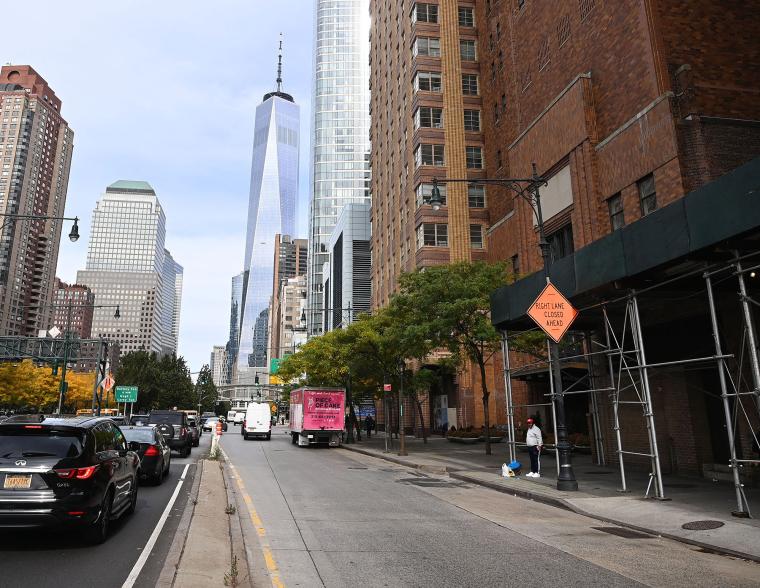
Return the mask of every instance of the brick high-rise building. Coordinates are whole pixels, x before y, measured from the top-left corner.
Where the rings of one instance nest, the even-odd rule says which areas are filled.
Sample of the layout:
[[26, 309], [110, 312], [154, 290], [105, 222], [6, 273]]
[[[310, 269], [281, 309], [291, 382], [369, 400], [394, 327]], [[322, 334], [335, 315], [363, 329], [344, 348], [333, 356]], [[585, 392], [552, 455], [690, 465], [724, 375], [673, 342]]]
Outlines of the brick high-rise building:
[[[82, 339], [89, 339], [91, 335], [95, 298], [88, 286], [77, 284], [68, 284], [56, 278], [56, 285], [53, 297], [53, 318], [50, 326], [56, 326], [61, 332], [65, 332], [70, 325], [70, 331]], [[71, 317], [69, 317], [69, 305], [71, 305]]]
[[[756, 190], [760, 174], [760, 128], [760, 43], [760, 13], [752, 3], [718, 3], [705, 0], [571, 0], [494, 0], [478, 3], [476, 17], [481, 43], [487, 177], [530, 177], [533, 163], [547, 184], [540, 187], [543, 214], [552, 260], [551, 279], [581, 312], [563, 346], [562, 383], [581, 393], [565, 396], [568, 430], [578, 445], [590, 445], [598, 463], [618, 462], [650, 469], [659, 493], [659, 471], [730, 478], [731, 452], [750, 459], [751, 434], [760, 421], [757, 404], [744, 403], [751, 394], [730, 397], [738, 416], [728, 425], [718, 399], [722, 392], [714, 360], [717, 340], [732, 357], [726, 364], [732, 373], [744, 372], [738, 381], [760, 382], [758, 362], [745, 359], [757, 352], [744, 342], [751, 338], [758, 315], [748, 308], [748, 299], [759, 300], [760, 292], [748, 272], [747, 289], [739, 298], [742, 257], [756, 254], [760, 228]], [[524, 316], [544, 282], [536, 223], [529, 203], [502, 188], [489, 190], [488, 207], [491, 223], [485, 246], [490, 260], [510, 262], [518, 280], [494, 294], [491, 314], [497, 327], [513, 333], [535, 325]], [[551, 429], [552, 411], [546, 406], [550, 383], [546, 363], [512, 353], [511, 371], [517, 421], [534, 414]], [[504, 376], [498, 368], [491, 373], [495, 422], [505, 422]], [[584, 351], [602, 354], [608, 349], [628, 352], [623, 368], [601, 355], [583, 357]], [[721, 337], [714, 337], [710, 310], [714, 310]], [[705, 272], [715, 276], [715, 285], [706, 285]], [[583, 391], [595, 387], [607, 390], [591, 395]], [[714, 304], [705, 289], [714, 288]]]
[[60, 236], [65, 222], [60, 220], [15, 219], [6, 215], [31, 215], [61, 217], [64, 213], [73, 144], [73, 132], [61, 115], [61, 101], [43, 78], [29, 65], [6, 65], [0, 68], [0, 215], [0, 276], [0, 335], [36, 336], [38, 331], [49, 327]]
[[[475, 25], [475, 0], [409, 1], [391, 3], [373, 0], [370, 6], [372, 26], [370, 37], [372, 207], [371, 211], [372, 285], [373, 307], [383, 307], [397, 287], [400, 274], [414, 269], [453, 262], [486, 259], [485, 234], [489, 225], [485, 189], [481, 186], [458, 183], [440, 187], [445, 203], [437, 212], [429, 204], [433, 178], [481, 178], [484, 173], [483, 115], [482, 106], [483, 81], [480, 71], [482, 37]], [[448, 424], [458, 426], [474, 424], [472, 410], [466, 413], [461, 408], [471, 402], [474, 384], [469, 369], [458, 375], [456, 386], [449, 378], [423, 402], [426, 425], [439, 429]], [[413, 410], [406, 410], [409, 420], [404, 424], [411, 427]]]
[[[308, 244], [307, 239], [294, 239], [287, 235], [279, 235], [275, 235], [274, 259], [274, 275], [269, 314], [270, 325], [268, 330], [269, 338], [268, 348], [269, 358], [282, 358], [284, 353], [291, 350], [292, 344], [281, 341], [281, 334], [287, 310], [281, 297], [284, 285], [292, 278], [307, 274]], [[288, 317], [288, 321], [293, 321], [292, 317]]]

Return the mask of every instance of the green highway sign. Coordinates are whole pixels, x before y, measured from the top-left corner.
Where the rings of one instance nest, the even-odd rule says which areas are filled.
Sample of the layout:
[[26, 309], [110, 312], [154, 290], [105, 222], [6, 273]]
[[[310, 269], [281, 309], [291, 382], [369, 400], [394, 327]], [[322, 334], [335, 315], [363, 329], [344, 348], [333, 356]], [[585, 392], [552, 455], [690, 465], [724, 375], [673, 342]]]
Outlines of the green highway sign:
[[280, 364], [282, 360], [281, 358], [271, 358], [270, 363], [270, 375], [275, 375], [277, 374], [279, 370]]
[[137, 401], [138, 391], [138, 386], [116, 386], [115, 391], [115, 399], [117, 403], [125, 402], [126, 403], [132, 403]]

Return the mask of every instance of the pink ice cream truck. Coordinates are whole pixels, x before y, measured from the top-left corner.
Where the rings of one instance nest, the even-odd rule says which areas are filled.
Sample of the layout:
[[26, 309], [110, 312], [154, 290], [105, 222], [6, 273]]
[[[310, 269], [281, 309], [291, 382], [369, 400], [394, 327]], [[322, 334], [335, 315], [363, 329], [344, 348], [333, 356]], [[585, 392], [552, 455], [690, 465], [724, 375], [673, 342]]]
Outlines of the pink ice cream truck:
[[313, 444], [327, 444], [332, 447], [340, 446], [342, 441], [342, 433], [344, 428], [345, 400], [345, 389], [328, 388], [302, 387], [291, 392], [290, 399], [290, 424], [292, 443], [301, 446], [305, 446]]

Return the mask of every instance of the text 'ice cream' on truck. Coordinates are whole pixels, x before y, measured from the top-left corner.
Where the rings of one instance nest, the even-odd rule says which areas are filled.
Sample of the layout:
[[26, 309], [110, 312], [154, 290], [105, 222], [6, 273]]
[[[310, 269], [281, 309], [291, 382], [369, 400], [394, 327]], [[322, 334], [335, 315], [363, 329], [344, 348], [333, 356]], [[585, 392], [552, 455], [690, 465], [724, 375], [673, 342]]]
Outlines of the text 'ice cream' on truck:
[[344, 429], [345, 401], [346, 394], [344, 389], [303, 387], [291, 392], [290, 399], [290, 426], [292, 443], [301, 446], [305, 446], [313, 444], [327, 444], [332, 447], [340, 446], [342, 442], [342, 434]]

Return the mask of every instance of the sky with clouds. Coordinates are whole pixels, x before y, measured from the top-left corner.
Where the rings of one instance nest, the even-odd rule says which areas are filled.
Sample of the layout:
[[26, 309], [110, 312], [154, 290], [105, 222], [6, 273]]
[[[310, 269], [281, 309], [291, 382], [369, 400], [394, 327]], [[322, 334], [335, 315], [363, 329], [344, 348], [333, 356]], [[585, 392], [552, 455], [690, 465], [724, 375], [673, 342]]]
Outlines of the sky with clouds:
[[76, 134], [65, 216], [79, 216], [82, 239], [73, 244], [64, 236], [61, 243], [57, 276], [70, 283], [85, 265], [92, 210], [106, 186], [120, 179], [148, 181], [155, 189], [167, 215], [166, 246], [185, 270], [179, 348], [194, 371], [208, 362], [212, 345], [226, 343], [229, 326], [230, 277], [242, 271], [255, 108], [275, 85], [278, 33], [284, 34], [284, 87], [301, 107], [301, 146], [298, 237], [306, 237], [309, 185], [309, 143], [313, 10], [313, 0], [217, 0], [208, 3], [195, 0], [126, 0], [118, 2], [99, 0], [38, 0], [33, 6], [16, 2], [2, 8], [3, 35], [0, 39], [1, 63], [28, 64], [44, 77], [63, 103], [61, 113]]

